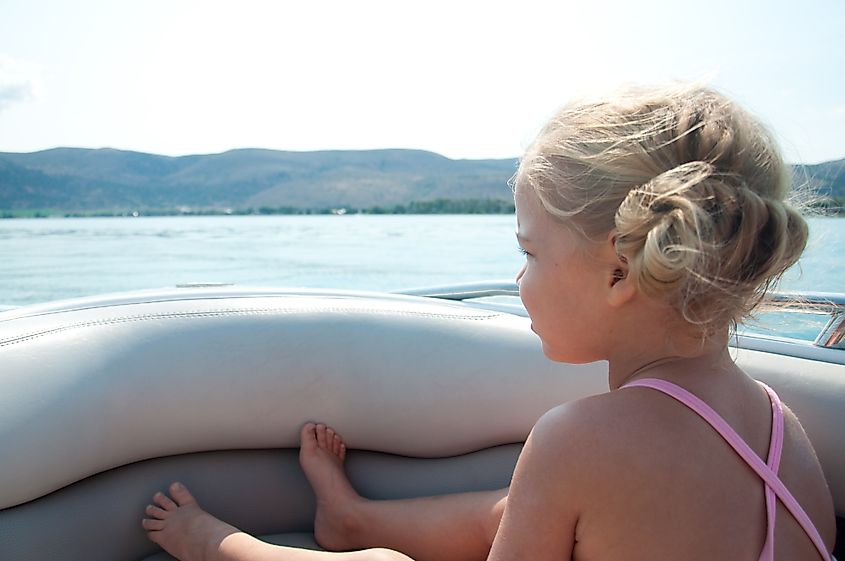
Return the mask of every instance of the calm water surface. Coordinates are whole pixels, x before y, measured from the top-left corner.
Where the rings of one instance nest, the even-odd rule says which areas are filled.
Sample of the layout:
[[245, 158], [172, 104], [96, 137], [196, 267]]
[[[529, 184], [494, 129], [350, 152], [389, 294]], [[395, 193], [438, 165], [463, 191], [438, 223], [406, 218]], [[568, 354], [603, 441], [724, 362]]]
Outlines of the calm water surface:
[[[513, 278], [522, 263], [514, 237], [513, 215], [438, 215], [430, 216], [374, 215], [328, 216], [237, 216], [37, 219], [0, 220], [0, 305], [19, 305], [88, 295], [199, 282], [219, 282], [250, 286], [280, 286], [388, 290], [444, 283]], [[814, 218], [810, 219], [811, 241], [798, 269], [789, 272], [781, 288], [845, 292], [845, 218]]]
[[495, 278], [512, 278], [520, 266], [521, 256], [516, 251], [513, 215], [459, 216], [330, 215], [326, 216], [250, 216], [27, 219], [0, 220], [0, 253], [4, 260], [0, 276], [0, 304], [17, 305], [86, 295], [199, 282], [221, 282], [242, 285], [390, 290], [408, 287]]

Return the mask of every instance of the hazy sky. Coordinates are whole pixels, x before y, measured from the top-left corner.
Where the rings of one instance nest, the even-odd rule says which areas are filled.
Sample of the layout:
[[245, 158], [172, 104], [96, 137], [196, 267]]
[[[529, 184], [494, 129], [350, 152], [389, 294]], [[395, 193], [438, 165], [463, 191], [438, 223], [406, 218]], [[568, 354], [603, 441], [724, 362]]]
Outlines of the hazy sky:
[[571, 97], [624, 84], [703, 78], [745, 104], [775, 130], [790, 161], [815, 162], [845, 157], [845, 4], [842, 0], [766, 1], [721, 0], [502, 2], [423, 1], [207, 1], [153, 0], [0, 0], [0, 151], [26, 152], [59, 146], [110, 147], [174, 155], [221, 152], [232, 148], [257, 147], [288, 150], [406, 148], [431, 150], [453, 158], [517, 157], [546, 118]]

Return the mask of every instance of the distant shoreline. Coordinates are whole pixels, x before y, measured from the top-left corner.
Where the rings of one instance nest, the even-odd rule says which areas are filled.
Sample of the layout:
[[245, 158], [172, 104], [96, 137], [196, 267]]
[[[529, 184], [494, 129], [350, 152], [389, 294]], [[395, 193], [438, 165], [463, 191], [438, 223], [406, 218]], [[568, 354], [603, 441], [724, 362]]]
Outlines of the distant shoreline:
[[[170, 216], [259, 216], [286, 215], [421, 215], [447, 214], [460, 215], [482, 215], [513, 214], [515, 210], [513, 202], [497, 199], [437, 199], [430, 201], [415, 201], [406, 205], [378, 206], [359, 208], [341, 206], [328, 208], [266, 207], [237, 209], [223, 208], [191, 208], [187, 207], [169, 208], [108, 209], [94, 210], [30, 209], [0, 209], [0, 219], [33, 218], [161, 217]], [[845, 199], [838, 198], [822, 200], [810, 205], [806, 210], [807, 216], [845, 217]]]
[[497, 199], [436, 199], [429, 201], [415, 201], [406, 205], [372, 206], [365, 208], [355, 208], [342, 206], [326, 208], [268, 207], [238, 209], [222, 208], [154, 208], [91, 210], [36, 209], [6, 210], [0, 209], [0, 219], [31, 218], [66, 218], [168, 216], [226, 216], [309, 215], [345, 215], [366, 214], [373, 215], [382, 214], [386, 215], [459, 214], [514, 214], [514, 202]]

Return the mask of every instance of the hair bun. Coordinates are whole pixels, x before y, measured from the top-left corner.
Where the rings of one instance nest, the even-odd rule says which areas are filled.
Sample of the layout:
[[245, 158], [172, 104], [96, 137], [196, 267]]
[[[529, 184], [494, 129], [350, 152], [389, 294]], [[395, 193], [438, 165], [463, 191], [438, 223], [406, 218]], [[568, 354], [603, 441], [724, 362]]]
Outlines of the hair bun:
[[631, 189], [621, 204], [617, 216], [621, 211], [624, 215], [624, 206], [646, 207], [650, 212], [659, 215], [665, 214], [676, 208], [682, 208], [682, 200], [690, 190], [694, 188], [715, 173], [715, 167], [711, 164], [700, 160], [683, 164], [668, 170], [658, 175], [642, 186]]
[[712, 189], [707, 188], [706, 181], [715, 174], [714, 166], [706, 162], [697, 161], [686, 163], [663, 172], [644, 184], [629, 191], [616, 213], [617, 251], [626, 257], [641, 290], [651, 296], [662, 296], [683, 286], [689, 271], [700, 268], [698, 262], [707, 257], [702, 246], [710, 237], [706, 233], [708, 222], [707, 211], [713, 201]]

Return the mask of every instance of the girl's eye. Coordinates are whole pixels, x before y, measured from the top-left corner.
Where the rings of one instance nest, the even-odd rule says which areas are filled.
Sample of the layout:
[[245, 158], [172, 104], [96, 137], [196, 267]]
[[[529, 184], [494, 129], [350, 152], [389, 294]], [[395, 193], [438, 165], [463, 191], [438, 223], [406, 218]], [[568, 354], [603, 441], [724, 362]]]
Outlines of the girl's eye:
[[530, 255], [529, 252], [522, 247], [520, 246], [517, 247], [518, 252], [522, 254], [523, 256], [527, 256]]

